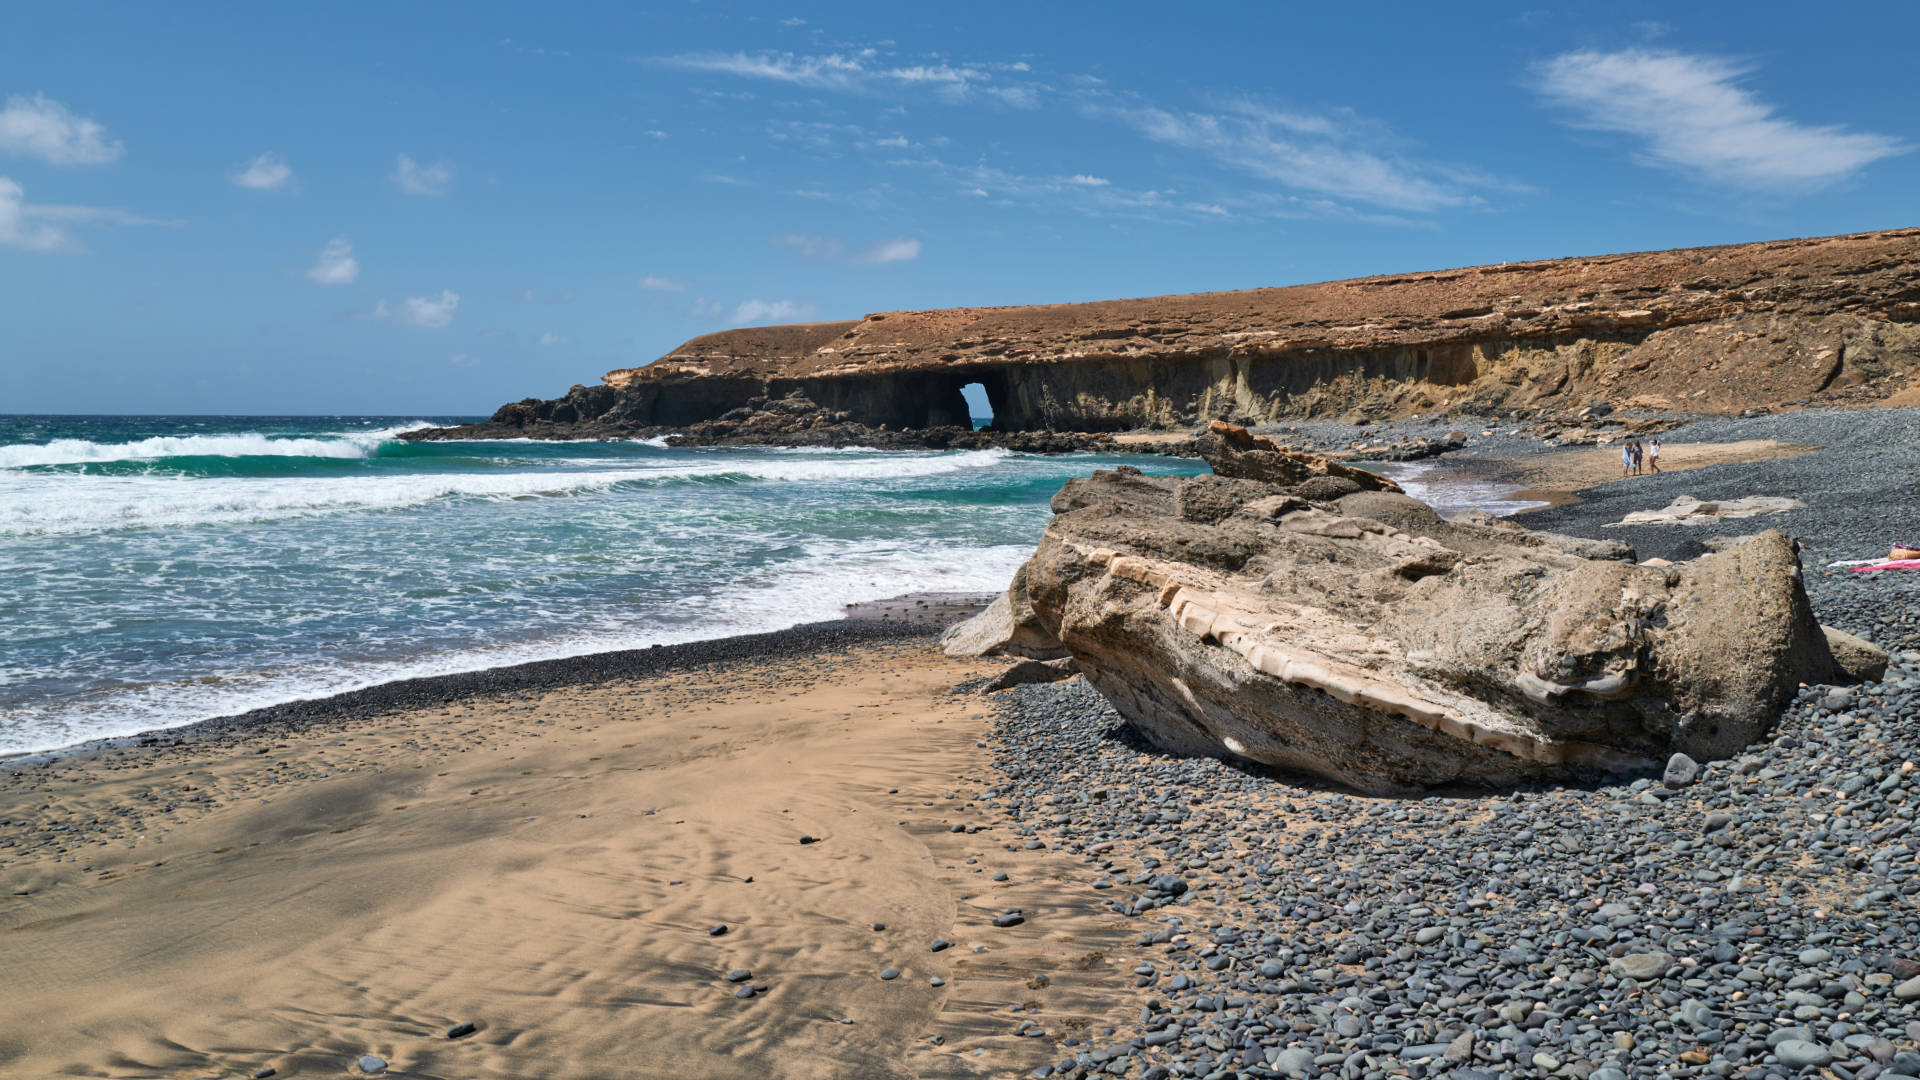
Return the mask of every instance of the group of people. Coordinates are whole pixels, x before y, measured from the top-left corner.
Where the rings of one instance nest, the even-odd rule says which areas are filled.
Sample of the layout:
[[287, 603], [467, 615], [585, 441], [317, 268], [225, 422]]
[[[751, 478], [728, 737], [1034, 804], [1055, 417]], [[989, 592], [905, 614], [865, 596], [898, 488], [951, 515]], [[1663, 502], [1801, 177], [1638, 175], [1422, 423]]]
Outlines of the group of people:
[[1644, 445], [1637, 439], [1630, 440], [1623, 444], [1621, 458], [1623, 477], [1631, 475], [1640, 475], [1645, 467], [1654, 473], [1659, 473], [1660, 444], [1658, 439], [1654, 438]]

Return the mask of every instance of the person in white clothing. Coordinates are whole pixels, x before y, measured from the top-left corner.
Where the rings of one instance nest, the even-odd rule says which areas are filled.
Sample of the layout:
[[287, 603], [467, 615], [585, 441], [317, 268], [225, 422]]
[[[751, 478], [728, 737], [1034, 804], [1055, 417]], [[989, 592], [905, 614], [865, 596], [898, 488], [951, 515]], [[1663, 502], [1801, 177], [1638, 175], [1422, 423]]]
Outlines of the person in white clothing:
[[1660, 444], [1658, 438], [1651, 439], [1647, 450], [1647, 458], [1652, 472], [1659, 473]]

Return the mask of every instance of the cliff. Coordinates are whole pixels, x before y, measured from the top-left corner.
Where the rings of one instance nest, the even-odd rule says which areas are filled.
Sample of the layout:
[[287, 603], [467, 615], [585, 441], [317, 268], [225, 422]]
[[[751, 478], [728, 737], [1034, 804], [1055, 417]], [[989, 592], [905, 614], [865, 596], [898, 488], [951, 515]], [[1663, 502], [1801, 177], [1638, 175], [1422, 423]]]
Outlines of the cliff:
[[1258, 425], [1289, 417], [1361, 415], [1372, 417], [1445, 410], [1503, 414], [1594, 402], [1694, 412], [1729, 412], [1808, 399], [1873, 398], [1900, 389], [1920, 366], [1920, 228], [1842, 236], [1509, 264], [1272, 288], [1061, 305], [892, 312], [850, 321], [733, 330], [694, 338], [648, 366], [609, 372], [600, 387], [578, 387], [562, 400], [505, 405], [487, 427], [522, 436], [548, 430], [679, 428], [717, 419], [756, 400], [799, 394], [848, 424], [916, 429], [966, 425], [963, 385], [983, 385], [999, 429], [1097, 432], [1147, 427], [1188, 428], [1216, 418]]

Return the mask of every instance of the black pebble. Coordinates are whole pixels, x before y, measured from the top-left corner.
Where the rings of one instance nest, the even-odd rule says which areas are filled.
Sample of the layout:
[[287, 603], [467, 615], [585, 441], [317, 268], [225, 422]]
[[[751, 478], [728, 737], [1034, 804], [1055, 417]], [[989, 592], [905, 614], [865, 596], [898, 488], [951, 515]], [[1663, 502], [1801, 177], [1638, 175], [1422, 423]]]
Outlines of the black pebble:
[[473, 1034], [477, 1029], [477, 1025], [471, 1021], [466, 1021], [457, 1024], [447, 1029], [446, 1034], [447, 1039], [458, 1039]]

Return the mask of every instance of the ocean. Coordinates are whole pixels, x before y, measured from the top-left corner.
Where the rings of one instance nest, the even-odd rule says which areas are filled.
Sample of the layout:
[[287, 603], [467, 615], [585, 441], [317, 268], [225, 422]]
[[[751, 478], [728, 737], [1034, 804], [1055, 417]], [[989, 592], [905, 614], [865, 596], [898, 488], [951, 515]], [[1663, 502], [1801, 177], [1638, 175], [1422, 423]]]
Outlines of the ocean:
[[397, 432], [466, 417], [0, 417], [0, 754], [39, 751], [398, 680], [585, 653], [760, 632], [841, 616], [844, 604], [927, 591], [998, 591], [1031, 551], [1049, 516], [1048, 501], [1065, 479], [1125, 462], [1161, 474], [1204, 472], [1201, 462], [1138, 456], [737, 448], [671, 449], [655, 441], [403, 443]]

